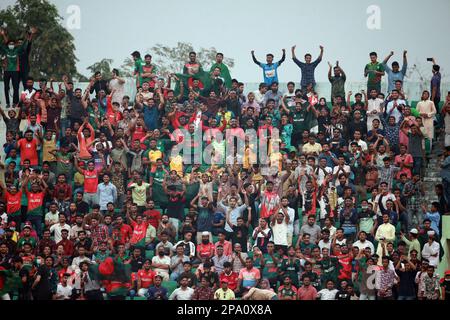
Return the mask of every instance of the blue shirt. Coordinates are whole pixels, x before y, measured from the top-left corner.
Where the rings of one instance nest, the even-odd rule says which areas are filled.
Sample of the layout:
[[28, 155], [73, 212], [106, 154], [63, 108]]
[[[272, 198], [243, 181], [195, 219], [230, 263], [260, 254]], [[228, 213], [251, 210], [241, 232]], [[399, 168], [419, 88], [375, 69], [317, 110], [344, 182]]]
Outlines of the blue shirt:
[[110, 182], [108, 184], [102, 183], [99, 184], [97, 190], [98, 199], [100, 207], [100, 210], [107, 210], [107, 204], [110, 202], [114, 203], [116, 201], [117, 197], [117, 190], [115, 186]]
[[440, 91], [441, 83], [441, 76], [440, 72], [438, 72], [434, 74], [431, 80], [431, 84], [430, 95], [432, 94], [433, 88], [434, 87], [436, 87], [436, 92], [435, 97], [436, 99], [440, 99], [441, 97], [441, 89]]
[[395, 87], [395, 83], [398, 79], [399, 80], [403, 82], [404, 77], [406, 73], [407, 67], [407, 63], [403, 63], [402, 69], [397, 72], [393, 72], [392, 69], [387, 66], [387, 64], [383, 64], [383, 65], [388, 76], [388, 93], [390, 93]]
[[314, 74], [316, 66], [321, 62], [321, 58], [317, 58], [314, 62], [308, 64], [304, 62], [299, 61], [296, 57], [292, 60], [298, 65], [301, 70], [301, 81], [300, 83], [302, 87], [306, 87], [308, 84], [312, 84], [314, 87], [316, 83]]
[[269, 86], [274, 82], [278, 82], [278, 77], [277, 70], [279, 66], [278, 62], [270, 64], [260, 63], [259, 64], [259, 65], [263, 70], [264, 83], [268, 85]]
[[167, 300], [167, 289], [161, 286], [159, 287], [151, 286], [148, 290], [147, 294], [148, 300]]
[[431, 228], [435, 231], [438, 236], [439, 234], [439, 228], [440, 216], [439, 212], [426, 212], [425, 214], [425, 218], [429, 219], [431, 222]]
[[157, 128], [158, 124], [158, 110], [156, 105], [154, 105], [154, 106], [150, 108], [147, 106], [144, 107], [144, 121], [146, 126], [148, 130], [153, 130]]

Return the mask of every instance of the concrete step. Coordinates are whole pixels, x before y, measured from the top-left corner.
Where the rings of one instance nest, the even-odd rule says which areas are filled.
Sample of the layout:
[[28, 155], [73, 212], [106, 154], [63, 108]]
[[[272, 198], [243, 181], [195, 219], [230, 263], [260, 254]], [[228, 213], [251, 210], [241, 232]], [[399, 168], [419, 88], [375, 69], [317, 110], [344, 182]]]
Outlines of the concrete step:
[[438, 176], [436, 177], [424, 177], [423, 181], [426, 182], [430, 182], [439, 183], [443, 180]]
[[424, 178], [440, 178], [440, 172], [429, 170], [425, 170], [425, 174]]

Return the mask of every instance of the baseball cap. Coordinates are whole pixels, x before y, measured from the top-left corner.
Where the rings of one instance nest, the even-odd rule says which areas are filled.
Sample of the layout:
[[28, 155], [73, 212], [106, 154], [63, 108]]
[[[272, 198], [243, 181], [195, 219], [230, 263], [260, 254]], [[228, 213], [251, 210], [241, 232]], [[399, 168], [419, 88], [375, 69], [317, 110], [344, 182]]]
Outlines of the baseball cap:
[[418, 234], [418, 230], [415, 228], [414, 228], [410, 230], [410, 233], [413, 234]]

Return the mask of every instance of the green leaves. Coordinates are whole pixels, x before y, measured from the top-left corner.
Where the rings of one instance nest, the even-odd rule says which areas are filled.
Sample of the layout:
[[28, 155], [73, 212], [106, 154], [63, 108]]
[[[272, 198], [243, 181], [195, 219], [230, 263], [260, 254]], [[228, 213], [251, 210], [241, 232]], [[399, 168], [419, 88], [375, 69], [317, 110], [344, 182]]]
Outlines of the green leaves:
[[88, 67], [87, 68], [91, 73], [93, 76], [95, 72], [100, 71], [103, 77], [103, 79], [110, 79], [112, 76], [112, 71], [111, 64], [113, 63], [113, 59], [105, 58], [100, 61], [95, 63]]
[[46, 0], [17, 0], [16, 4], [0, 11], [0, 22], [6, 22], [8, 25], [6, 29], [10, 39], [25, 39], [27, 30], [32, 26], [37, 27], [37, 33], [34, 38], [30, 55], [30, 75], [35, 78], [45, 77], [48, 79], [52, 77], [58, 80], [65, 74], [77, 75], [74, 39], [72, 35], [62, 26], [61, 19], [55, 6]]
[[[189, 52], [194, 51], [197, 53], [197, 59], [202, 65], [204, 70], [209, 70], [212, 65], [215, 61], [215, 57], [218, 51], [213, 47], [209, 48], [201, 48], [197, 50], [189, 43], [179, 41], [175, 47], [169, 47], [158, 43], [147, 51], [152, 55], [153, 59], [152, 60], [158, 67], [162, 76], [166, 77], [171, 73], [176, 73], [181, 72], [186, 61], [188, 60]], [[224, 63], [231, 69], [234, 65], [234, 59], [229, 58], [225, 58]], [[128, 70], [131, 60], [127, 58], [122, 66]], [[146, 53], [142, 53], [143, 57]]]

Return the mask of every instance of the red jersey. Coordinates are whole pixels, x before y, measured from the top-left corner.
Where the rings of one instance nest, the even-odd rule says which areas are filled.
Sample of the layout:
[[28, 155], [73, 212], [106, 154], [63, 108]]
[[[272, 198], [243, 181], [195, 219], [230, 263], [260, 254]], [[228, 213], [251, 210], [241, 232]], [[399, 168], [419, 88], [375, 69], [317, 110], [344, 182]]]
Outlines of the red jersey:
[[21, 204], [22, 192], [20, 191], [15, 194], [11, 194], [7, 190], [5, 195], [6, 201], [6, 210], [7, 214], [12, 216], [19, 215], [21, 212]]
[[31, 166], [37, 166], [38, 164], [37, 140], [33, 138], [30, 142], [24, 138], [23, 138], [18, 141], [18, 146], [20, 150], [21, 164], [22, 166], [25, 159], [31, 160], [30, 161]]
[[338, 279], [343, 280], [350, 280], [352, 275], [352, 260], [353, 260], [350, 256], [346, 255], [342, 256], [343, 257], [338, 256], [339, 262], [340, 263], [342, 268], [340, 270], [339, 274]]
[[201, 258], [211, 258], [215, 251], [215, 247], [213, 243], [211, 243], [205, 244], [201, 243], [197, 245], [197, 252], [199, 252]]
[[142, 142], [140, 144], [141, 149], [143, 150], [147, 149], [146, 145], [141, 141], [144, 137], [145, 139], [146, 133], [146, 132], [143, 127], [138, 127], [136, 126], [134, 131], [133, 132], [132, 137], [132, 141], [138, 140]]
[[127, 243], [131, 237], [133, 232], [133, 230], [130, 226], [126, 224], [122, 224], [122, 225], [120, 228], [120, 238], [123, 242]]
[[232, 271], [229, 275], [226, 275], [225, 272], [222, 272], [219, 277], [221, 282], [224, 279], [228, 280], [228, 287], [229, 289], [234, 291], [237, 287], [238, 277], [239, 276], [238, 273]]
[[148, 221], [147, 223], [143, 222], [140, 224], [138, 224], [132, 220], [131, 225], [133, 229], [133, 233], [130, 240], [130, 244], [134, 245], [135, 244], [144, 240], [145, 240], [146, 233], [148, 226]]
[[28, 199], [28, 209], [27, 213], [30, 215], [43, 215], [43, 205], [45, 194], [44, 192], [39, 192], [35, 193], [31, 192], [27, 192], [26, 194]]
[[153, 210], [148, 210], [144, 212], [144, 214], [147, 218], [148, 223], [157, 229], [159, 225], [159, 223], [161, 219], [161, 214], [158, 210], [152, 209]]
[[112, 98], [113, 97], [109, 96], [107, 98], [107, 106], [106, 115], [108, 119], [112, 126], [116, 127], [119, 121], [123, 119], [121, 112], [115, 111], [112, 105]]
[[98, 182], [98, 174], [97, 170], [94, 169], [93, 171], [85, 170], [83, 170], [83, 174], [85, 179], [84, 182], [84, 192], [89, 193], [95, 193], [97, 192]]
[[153, 286], [154, 277], [156, 276], [156, 272], [150, 269], [147, 271], [144, 269], [142, 269], [137, 272], [137, 278], [141, 280], [141, 287], [144, 288], [149, 288], [152, 284]]

